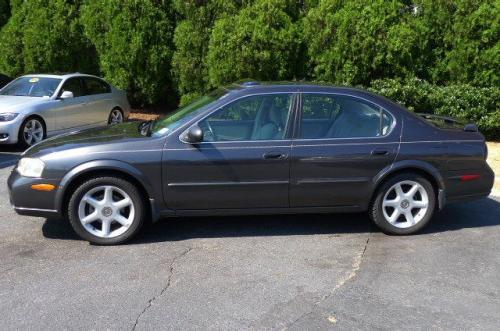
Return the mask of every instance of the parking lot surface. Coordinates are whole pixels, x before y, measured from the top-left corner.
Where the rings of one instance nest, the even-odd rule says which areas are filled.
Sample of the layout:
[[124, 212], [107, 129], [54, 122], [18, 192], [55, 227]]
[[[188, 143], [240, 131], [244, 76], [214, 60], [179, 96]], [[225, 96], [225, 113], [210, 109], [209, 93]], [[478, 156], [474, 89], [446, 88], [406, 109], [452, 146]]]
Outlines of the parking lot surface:
[[6, 181], [12, 165], [18, 157], [15, 149], [0, 153], [0, 312], [3, 329], [110, 329], [114, 330], [189, 329], [282, 329], [298, 330], [321, 329], [467, 329], [500, 330], [500, 201], [493, 197], [470, 203], [449, 206], [437, 214], [431, 224], [419, 235], [399, 237], [385, 235], [373, 228], [365, 214], [193, 218], [164, 220], [147, 228], [131, 244], [112, 247], [94, 246], [78, 239], [67, 223], [61, 220], [24, 217], [15, 214], [9, 204]]

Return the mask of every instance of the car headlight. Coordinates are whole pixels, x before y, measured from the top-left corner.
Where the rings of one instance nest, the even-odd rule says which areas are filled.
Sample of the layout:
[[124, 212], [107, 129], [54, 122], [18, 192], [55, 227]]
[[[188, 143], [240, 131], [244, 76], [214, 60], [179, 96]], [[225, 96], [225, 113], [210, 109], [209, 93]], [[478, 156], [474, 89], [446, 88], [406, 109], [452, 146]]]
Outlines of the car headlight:
[[0, 113], [0, 122], [6, 122], [14, 120], [19, 114], [17, 113]]
[[44, 162], [42, 160], [35, 158], [22, 158], [19, 162], [17, 167], [17, 171], [21, 176], [28, 177], [41, 177], [43, 171], [45, 166]]

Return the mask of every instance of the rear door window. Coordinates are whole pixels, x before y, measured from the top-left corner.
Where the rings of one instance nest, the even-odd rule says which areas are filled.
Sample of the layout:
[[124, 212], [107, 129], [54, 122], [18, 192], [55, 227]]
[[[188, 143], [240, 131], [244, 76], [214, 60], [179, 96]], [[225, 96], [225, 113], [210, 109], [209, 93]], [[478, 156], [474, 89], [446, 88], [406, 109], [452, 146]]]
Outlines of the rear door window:
[[94, 78], [83, 78], [85, 86], [86, 94], [87, 95], [93, 95], [109, 93], [111, 92], [111, 90], [110, 86], [106, 83], [98, 79]]
[[388, 134], [392, 125], [392, 117], [384, 110], [381, 107], [357, 98], [349, 96], [329, 94], [309, 94], [305, 93], [302, 100], [301, 127], [300, 138], [305, 139], [355, 138], [366, 138], [383, 136]]

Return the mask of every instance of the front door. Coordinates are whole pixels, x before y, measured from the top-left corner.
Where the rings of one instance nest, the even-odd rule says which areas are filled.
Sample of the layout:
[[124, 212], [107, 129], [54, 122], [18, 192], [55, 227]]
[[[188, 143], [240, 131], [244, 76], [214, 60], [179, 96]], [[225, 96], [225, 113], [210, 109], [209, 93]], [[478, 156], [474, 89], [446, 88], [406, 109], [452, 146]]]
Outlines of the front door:
[[181, 148], [166, 149], [164, 156], [164, 193], [168, 208], [180, 210], [229, 209], [256, 208], [285, 208], [290, 206], [288, 198], [291, 143], [289, 136], [291, 123], [289, 119], [294, 105], [294, 96], [291, 92], [248, 96], [234, 101], [212, 113], [198, 123], [204, 133], [204, 141], [198, 145], [182, 144]]
[[293, 140], [291, 166], [290, 207], [354, 207], [365, 206], [369, 203], [374, 177], [382, 170], [394, 161], [399, 145], [399, 127], [395, 127], [395, 120], [392, 115], [376, 105], [361, 99], [345, 95], [304, 93], [302, 96], [298, 138]]
[[76, 77], [74, 78], [70, 78], [63, 83], [59, 96], [65, 91], [69, 91], [73, 93], [73, 98], [66, 99], [58, 101], [58, 108], [55, 110], [56, 126], [57, 131], [63, 131], [72, 128], [76, 128], [83, 125], [85, 121], [85, 108], [87, 104], [87, 98], [84, 94], [81, 78]]

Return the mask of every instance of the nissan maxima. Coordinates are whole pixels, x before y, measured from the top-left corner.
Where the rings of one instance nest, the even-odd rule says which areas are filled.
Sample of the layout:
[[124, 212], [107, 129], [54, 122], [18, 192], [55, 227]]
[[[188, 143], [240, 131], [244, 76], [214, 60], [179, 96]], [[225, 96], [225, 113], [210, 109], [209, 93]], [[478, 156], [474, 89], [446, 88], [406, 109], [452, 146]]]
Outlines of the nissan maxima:
[[304, 213], [367, 212], [375, 224], [386, 233], [402, 235], [418, 232], [431, 220], [434, 212], [449, 202], [466, 201], [488, 196], [493, 186], [494, 174], [486, 162], [487, 150], [484, 138], [473, 124], [463, 124], [449, 118], [411, 113], [401, 106], [382, 97], [363, 90], [312, 85], [290, 84], [262, 84], [251, 82], [220, 89], [197, 100], [160, 120], [140, 123], [134, 122], [54, 137], [36, 145], [25, 152], [8, 180], [12, 205], [19, 214], [68, 220], [77, 234], [88, 241], [98, 244], [119, 244], [132, 238], [146, 221], [182, 216]]
[[120, 123], [129, 116], [130, 108], [125, 92], [117, 89], [98, 77], [76, 73], [64, 75], [31, 75], [19, 77], [0, 90], [0, 144], [19, 144], [25, 147], [33, 145], [48, 137], [67, 132], [81, 129]]

